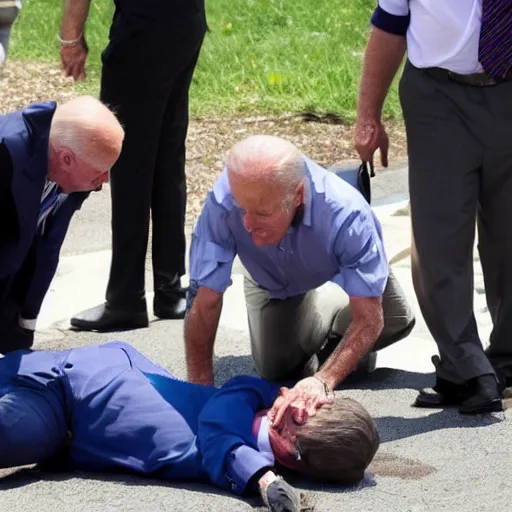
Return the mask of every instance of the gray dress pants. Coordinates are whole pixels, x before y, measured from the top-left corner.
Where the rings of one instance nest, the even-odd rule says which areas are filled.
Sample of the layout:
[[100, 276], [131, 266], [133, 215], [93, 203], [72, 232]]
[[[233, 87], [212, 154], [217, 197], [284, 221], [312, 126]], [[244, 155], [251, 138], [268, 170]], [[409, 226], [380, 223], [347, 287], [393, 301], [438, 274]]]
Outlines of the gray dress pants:
[[[342, 338], [352, 319], [348, 296], [338, 285], [329, 282], [319, 288], [298, 296], [282, 300], [271, 298], [266, 290], [259, 286], [244, 269], [244, 288], [248, 317], [252, 356], [257, 374], [269, 380], [281, 380], [286, 379], [306, 365], [309, 359], [321, 349], [330, 334]], [[414, 317], [403, 291], [391, 270], [383, 298], [384, 328], [373, 349], [377, 351], [405, 337], [411, 330], [414, 324]]]
[[[429, 329], [439, 348], [441, 362], [436, 368], [437, 376], [458, 383], [499, 370], [512, 377], [512, 81], [489, 87], [468, 86], [439, 76], [431, 70], [420, 70], [407, 63], [400, 84], [400, 95], [408, 141], [410, 202], [413, 233], [412, 260], [413, 281], [421, 310]], [[479, 336], [473, 308], [473, 251], [476, 222], [479, 236], [478, 246], [484, 277], [487, 302], [494, 323], [486, 356]]]

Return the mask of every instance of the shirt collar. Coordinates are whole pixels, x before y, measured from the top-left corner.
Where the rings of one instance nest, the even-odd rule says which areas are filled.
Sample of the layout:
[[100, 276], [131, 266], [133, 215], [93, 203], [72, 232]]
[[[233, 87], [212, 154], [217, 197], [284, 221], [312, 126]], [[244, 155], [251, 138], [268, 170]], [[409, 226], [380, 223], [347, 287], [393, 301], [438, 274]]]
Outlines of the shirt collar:
[[312, 218], [311, 220], [312, 201], [311, 184], [311, 180], [308, 172], [306, 172], [304, 183], [304, 193], [303, 214], [302, 223], [306, 226], [311, 226]]
[[257, 442], [258, 450], [262, 456], [264, 456], [272, 465], [275, 463], [275, 459], [272, 448], [270, 443], [269, 432], [269, 427], [268, 418], [266, 415], [261, 418], [261, 421], [257, 438]]
[[311, 180], [308, 168], [306, 162], [304, 163], [306, 170], [304, 181], [304, 198], [303, 203], [299, 206], [293, 219], [290, 227], [286, 233], [290, 233], [301, 224], [307, 226], [311, 226], [312, 220], [312, 201], [311, 184]]

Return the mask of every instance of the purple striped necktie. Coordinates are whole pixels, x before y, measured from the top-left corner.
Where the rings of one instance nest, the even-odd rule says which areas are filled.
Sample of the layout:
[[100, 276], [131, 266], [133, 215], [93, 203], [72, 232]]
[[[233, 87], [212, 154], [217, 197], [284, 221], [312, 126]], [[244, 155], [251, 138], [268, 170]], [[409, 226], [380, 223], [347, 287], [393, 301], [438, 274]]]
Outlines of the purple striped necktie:
[[512, 0], [482, 0], [482, 11], [481, 28], [479, 50], [478, 58], [484, 70], [491, 75], [497, 77], [505, 77], [512, 66]]

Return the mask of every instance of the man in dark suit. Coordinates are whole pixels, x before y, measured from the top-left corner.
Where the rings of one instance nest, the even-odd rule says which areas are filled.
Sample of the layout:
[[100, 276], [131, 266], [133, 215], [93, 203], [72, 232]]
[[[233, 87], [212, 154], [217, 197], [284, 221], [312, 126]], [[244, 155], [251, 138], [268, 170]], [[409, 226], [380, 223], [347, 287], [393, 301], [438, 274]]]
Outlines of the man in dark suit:
[[[115, 12], [110, 30], [108, 45], [102, 54], [101, 99], [115, 110], [126, 132], [126, 136], [120, 158], [112, 170], [111, 183], [112, 217], [112, 259], [105, 303], [75, 315], [70, 324], [77, 329], [103, 331], [147, 327], [148, 319], [145, 292], [145, 266], [150, 220], [152, 220], [152, 254], [154, 289], [153, 309], [156, 316], [167, 319], [183, 318], [185, 311], [185, 291], [181, 286], [181, 277], [185, 272], [185, 237], [184, 230], [186, 201], [185, 144], [188, 125], [188, 92], [206, 29], [204, 0], [115, 0]], [[84, 34], [90, 0], [65, 0], [61, 34], [61, 59], [65, 74], [79, 80], [86, 77], [85, 66], [88, 50]]]
[[124, 133], [115, 116], [96, 99], [85, 95], [58, 106], [55, 102], [35, 103], [21, 110], [0, 117], [0, 353], [31, 347], [37, 318], [43, 300], [57, 268], [59, 253], [72, 217], [90, 191], [98, 188], [108, 180], [110, 168], [119, 156]]
[[337, 396], [330, 402], [300, 397], [285, 415], [282, 428], [276, 429], [268, 420], [268, 409], [274, 402], [283, 400], [288, 390], [257, 377], [236, 376], [219, 389], [180, 381], [122, 341], [64, 351], [14, 351], [0, 361], [0, 468], [37, 463], [57, 465], [62, 469], [102, 472], [120, 470], [164, 480], [203, 480], [240, 496], [259, 490], [266, 504], [273, 511], [300, 511], [300, 500], [297, 492], [277, 476], [278, 467], [282, 466], [322, 481], [353, 483], [361, 480], [379, 445], [379, 436], [372, 418], [360, 404], [348, 398]]

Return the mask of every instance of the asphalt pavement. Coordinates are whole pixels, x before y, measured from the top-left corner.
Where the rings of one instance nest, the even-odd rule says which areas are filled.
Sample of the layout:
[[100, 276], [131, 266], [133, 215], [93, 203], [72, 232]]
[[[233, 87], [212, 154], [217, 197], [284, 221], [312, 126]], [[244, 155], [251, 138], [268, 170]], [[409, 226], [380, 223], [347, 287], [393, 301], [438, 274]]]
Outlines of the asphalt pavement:
[[[432, 385], [434, 376], [430, 358], [437, 351], [419, 312], [412, 287], [408, 254], [410, 227], [406, 206], [407, 181], [405, 168], [392, 168], [377, 175], [372, 184], [375, 209], [382, 223], [389, 257], [402, 254], [393, 268], [417, 314], [417, 326], [408, 338], [381, 352], [378, 357], [376, 371], [362, 380], [346, 382], [340, 392], [361, 401], [375, 417], [381, 437], [381, 446], [364, 482], [356, 488], [313, 486], [301, 480], [293, 481], [308, 494], [310, 503], [316, 512], [337, 512], [345, 510], [367, 512], [478, 512], [482, 511], [503, 512], [512, 510], [512, 494], [507, 483], [512, 472], [511, 426], [506, 417], [508, 413], [464, 418], [454, 410], [420, 410], [411, 407], [418, 389]], [[56, 278], [46, 299], [38, 326], [36, 347], [42, 349], [62, 349], [117, 339], [126, 341], [180, 377], [185, 376], [182, 330], [183, 321], [162, 321], [152, 318], [149, 328], [121, 333], [79, 333], [69, 330], [68, 319], [73, 313], [102, 301], [110, 262], [110, 221], [108, 187], [104, 191], [93, 194], [73, 221]], [[11, 472], [0, 481], [0, 512], [72, 512], [243, 511], [258, 510], [261, 504], [255, 499], [247, 501], [225, 494], [205, 485], [159, 482], [127, 476], [76, 474], [45, 474], [29, 469]], [[241, 276], [235, 265], [233, 284], [227, 291], [215, 348], [216, 383], [221, 384], [235, 374], [252, 372]], [[483, 282], [477, 258], [475, 260], [475, 307], [483, 340], [489, 335], [490, 323], [483, 296]]]

